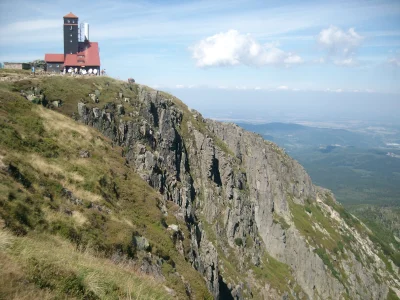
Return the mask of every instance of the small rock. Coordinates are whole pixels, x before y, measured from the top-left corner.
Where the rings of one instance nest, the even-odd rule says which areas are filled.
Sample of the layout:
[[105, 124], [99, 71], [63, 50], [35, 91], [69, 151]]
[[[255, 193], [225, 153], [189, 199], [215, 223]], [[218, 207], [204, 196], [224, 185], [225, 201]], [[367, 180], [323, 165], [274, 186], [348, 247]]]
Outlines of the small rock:
[[90, 156], [90, 152], [86, 150], [80, 150], [79, 155], [81, 158], [89, 158]]
[[168, 294], [174, 297], [175, 295], [176, 297], [176, 294], [174, 290], [165, 286], [164, 287], [164, 288]]
[[168, 230], [171, 230], [176, 232], [179, 231], [179, 226], [175, 224], [171, 224], [168, 226]]
[[35, 95], [33, 94], [28, 94], [27, 96], [26, 94], [26, 99], [30, 101], [32, 101], [36, 99]]
[[99, 103], [99, 100], [97, 96], [95, 95], [97, 94], [89, 94], [89, 96], [94, 103]]

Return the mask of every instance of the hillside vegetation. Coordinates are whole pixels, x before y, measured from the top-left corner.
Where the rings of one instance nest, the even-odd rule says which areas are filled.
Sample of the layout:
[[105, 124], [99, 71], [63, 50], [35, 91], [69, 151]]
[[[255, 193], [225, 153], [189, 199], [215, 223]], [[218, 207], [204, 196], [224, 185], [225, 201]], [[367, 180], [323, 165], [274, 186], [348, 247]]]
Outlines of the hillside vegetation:
[[173, 96], [136, 84], [130, 84], [107, 77], [76, 78], [67, 76], [41, 76], [33, 78], [21, 73], [3, 73], [0, 89], [0, 299], [39, 299], [69, 298], [82, 299], [271, 299], [393, 299], [400, 290], [398, 243], [378, 236], [336, 202], [329, 191], [314, 186], [304, 169], [277, 146], [232, 124], [225, 124], [205, 119]]
[[[10, 85], [2, 83], [0, 94], [0, 228], [1, 269], [0, 298], [38, 299], [64, 296], [89, 299], [104, 298], [163, 299], [186, 298], [186, 287], [184, 281], [190, 281], [191, 292], [199, 298], [207, 298], [208, 293], [203, 279], [181, 256], [173, 245], [174, 232], [167, 229], [168, 225], [175, 224], [181, 228], [183, 234], [189, 235], [185, 225], [170, 214], [166, 217], [159, 209], [160, 196], [129, 167], [121, 154], [123, 150], [98, 132], [63, 115], [27, 101], [16, 92], [25, 82]], [[145, 254], [139, 252], [133, 242], [135, 237], [145, 236], [149, 244]], [[85, 92], [67, 81], [71, 86], [58, 86], [59, 91], [67, 88], [80, 94]], [[171, 203], [167, 209], [173, 211], [177, 208]], [[145, 262], [141, 264], [132, 260], [139, 258]], [[54, 81], [51, 86], [57, 88]]]

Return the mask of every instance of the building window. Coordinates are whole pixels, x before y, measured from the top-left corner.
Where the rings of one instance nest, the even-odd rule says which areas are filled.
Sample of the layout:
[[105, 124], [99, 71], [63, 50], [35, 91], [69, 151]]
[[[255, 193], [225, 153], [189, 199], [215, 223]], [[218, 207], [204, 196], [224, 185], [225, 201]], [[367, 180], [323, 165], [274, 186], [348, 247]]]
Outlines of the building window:
[[72, 32], [72, 26], [71, 24], [70, 29]]
[[72, 34], [70, 34], [70, 37], [72, 37]]
[[73, 23], [75, 23], [74, 19], [72, 22]]
[[57, 63], [56, 67], [59, 68], [59, 65]]
[[70, 20], [67, 20], [68, 23], [70, 23]]
[[69, 41], [72, 43], [72, 40]]
[[49, 65], [50, 69], [52, 66], [50, 63]]

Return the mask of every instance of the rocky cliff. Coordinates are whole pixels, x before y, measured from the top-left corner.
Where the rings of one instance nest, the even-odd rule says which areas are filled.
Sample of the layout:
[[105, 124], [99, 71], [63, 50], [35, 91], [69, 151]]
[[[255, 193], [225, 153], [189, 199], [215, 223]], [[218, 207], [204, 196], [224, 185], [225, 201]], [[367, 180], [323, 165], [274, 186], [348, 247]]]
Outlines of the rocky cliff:
[[[93, 156], [98, 161], [102, 159], [111, 173], [103, 175], [94, 183], [81, 184], [85, 191], [80, 199], [67, 189], [59, 192], [59, 199], [69, 199], [74, 207], [85, 204], [86, 197], [96, 198], [87, 191], [98, 191], [97, 201], [91, 201], [87, 206], [89, 210], [95, 208], [101, 212], [104, 224], [97, 220], [93, 224], [100, 224], [103, 231], [107, 232], [107, 224], [123, 211], [120, 202], [124, 194], [136, 218], [134, 226], [122, 227], [133, 236], [128, 245], [118, 243], [118, 249], [135, 261], [140, 261], [141, 268], [154, 277], [168, 277], [185, 292], [185, 297], [194, 299], [206, 297], [197, 278], [191, 271], [183, 273], [186, 264], [202, 278], [214, 299], [384, 299], [395, 296], [400, 290], [398, 262], [394, 253], [399, 250], [384, 248], [366, 226], [337, 203], [330, 191], [315, 186], [303, 168], [276, 145], [235, 125], [205, 119], [197, 111], [187, 108], [181, 101], [170, 95], [141, 85], [126, 83], [107, 78], [76, 78], [46, 77], [33, 80], [19, 80], [12, 83], [12, 92], [5, 93], [3, 98], [18, 93], [29, 102], [41, 104], [93, 128], [110, 140], [114, 150], [107, 149], [91, 135], [80, 129], [79, 139], [90, 141], [90, 147], [103, 151]], [[137, 183], [129, 183], [130, 172], [137, 174], [158, 193], [157, 202], [131, 201], [130, 190], [137, 196]], [[124, 165], [112, 166], [107, 155], [116, 151], [124, 158]], [[52, 124], [62, 132], [74, 126], [64, 121]], [[52, 116], [45, 118], [49, 124], [56, 117]], [[147, 204], [149, 211], [158, 210], [148, 214], [143, 209]], [[165, 251], [170, 242], [174, 250]], [[153, 227], [159, 221], [164, 228]], [[115, 247], [108, 251], [115, 257]], [[183, 298], [182, 293], [175, 294], [177, 298]], [[18, 123], [20, 119], [4, 123]], [[38, 114], [46, 115], [41, 109]]]
[[[390, 260], [385, 262], [379, 248], [368, 238], [368, 230], [357, 219], [346, 213], [329, 192], [314, 186], [303, 168], [274, 144], [264, 140], [258, 135], [248, 132], [233, 124], [227, 124], [205, 119], [197, 112], [188, 108], [172, 96], [140, 86], [127, 86], [126, 89], [135, 90], [137, 96], [126, 100], [121, 89], [120, 101], [88, 107], [84, 102], [78, 103], [77, 119], [86, 124], [95, 127], [124, 148], [127, 161], [148, 183], [163, 195], [164, 203], [171, 201], [179, 205], [178, 216], [184, 219], [191, 233], [191, 251], [186, 255], [193, 267], [206, 278], [207, 286], [216, 299], [274, 298], [279, 295], [285, 298], [336, 299], [385, 299], [390, 287], [398, 287], [398, 269]], [[276, 264], [276, 269], [269, 270], [268, 265]], [[125, 113], [127, 106], [131, 112]]]

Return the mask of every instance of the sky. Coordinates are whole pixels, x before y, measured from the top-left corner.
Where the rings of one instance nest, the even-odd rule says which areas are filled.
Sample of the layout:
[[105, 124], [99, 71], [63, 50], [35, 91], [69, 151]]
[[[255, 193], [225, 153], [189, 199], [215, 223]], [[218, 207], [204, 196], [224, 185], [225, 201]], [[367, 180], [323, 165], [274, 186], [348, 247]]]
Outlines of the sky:
[[[207, 98], [229, 97], [230, 93], [218, 93], [219, 90], [236, 91], [235, 95], [242, 95], [243, 101], [254, 91], [273, 97], [286, 92], [286, 99], [301, 99], [313, 93], [331, 98], [349, 94], [346, 99], [368, 97], [373, 93], [376, 100], [400, 97], [400, 1], [260, 1], [256, 0], [208, 1], [140, 1], [124, 0], [110, 1], [100, 0], [70, 1], [0, 0], [0, 61], [28, 61], [44, 57], [44, 53], [63, 53], [63, 16], [71, 11], [79, 17], [79, 22], [88, 22], [90, 26], [90, 40], [99, 42], [101, 62], [109, 75], [122, 79], [133, 78], [138, 82], [159, 89], [174, 91], [188, 99], [196, 98], [200, 101], [198, 93]], [[398, 113], [400, 106], [394, 106]]]

